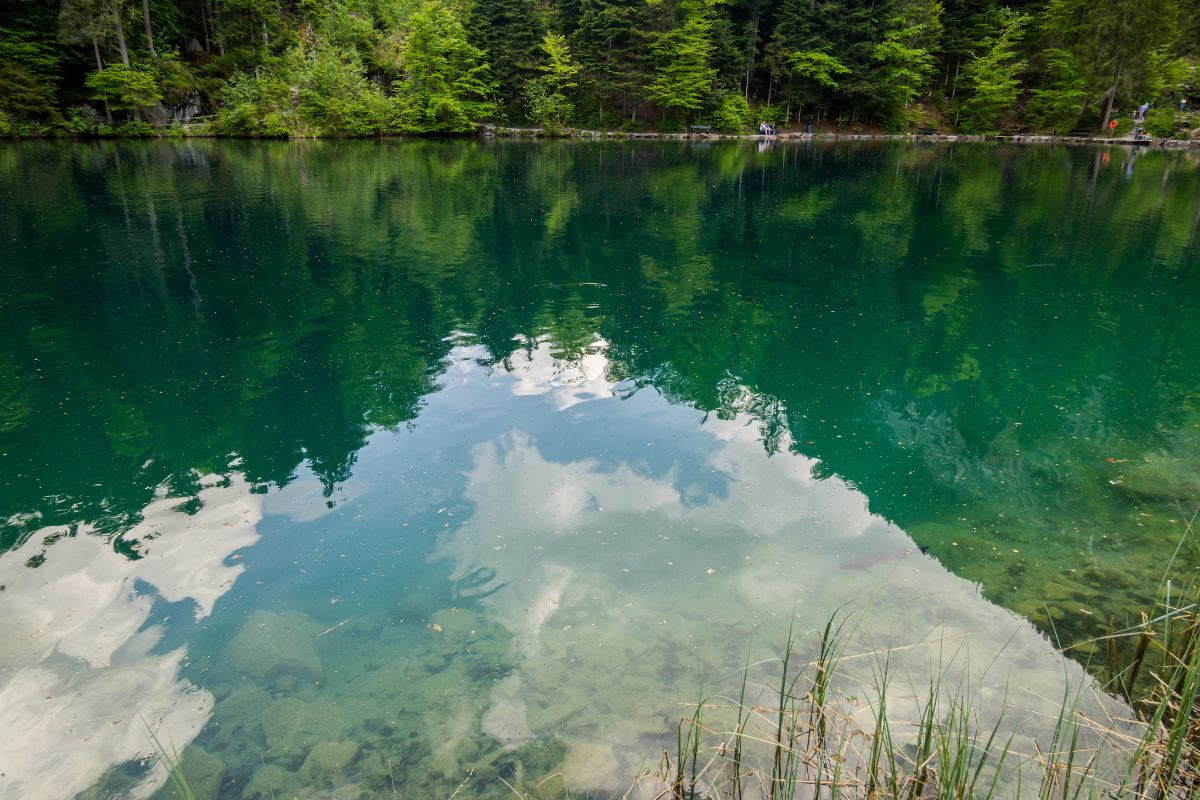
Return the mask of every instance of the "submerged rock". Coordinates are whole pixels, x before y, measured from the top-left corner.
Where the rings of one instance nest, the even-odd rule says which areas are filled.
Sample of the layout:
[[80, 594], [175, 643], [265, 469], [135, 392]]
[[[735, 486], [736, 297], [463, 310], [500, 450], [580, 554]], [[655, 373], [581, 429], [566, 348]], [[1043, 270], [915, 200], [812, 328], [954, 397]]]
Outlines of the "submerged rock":
[[268, 764], [257, 770], [245, 788], [242, 795], [243, 800], [279, 800], [296, 797], [300, 785], [298, 778], [294, 773], [275, 765]]
[[375, 800], [376, 794], [355, 784], [347, 784], [331, 790], [317, 790], [301, 795], [301, 800]]
[[618, 761], [611, 747], [597, 744], [577, 744], [570, 749], [562, 766], [562, 771], [566, 784], [573, 789], [590, 793], [594, 792], [603, 793], [617, 789], [625, 782]]
[[266, 680], [272, 680], [287, 676], [313, 681], [320, 680], [323, 668], [314, 648], [314, 635], [318, 625], [306, 616], [298, 613], [279, 614], [258, 610], [229, 643], [225, 656], [226, 663], [237, 672]]
[[319, 743], [311, 749], [300, 770], [300, 775], [305, 784], [316, 784], [325, 783], [332, 776], [339, 774], [354, 761], [358, 754], [360, 747], [358, 743], [353, 741], [333, 741]]
[[261, 741], [263, 736], [262, 725], [262, 714], [273, 701], [271, 695], [257, 686], [242, 686], [216, 705], [214, 720], [217, 738], [223, 740], [239, 734], [256, 741]]
[[1153, 453], [1145, 456], [1142, 462], [1128, 465], [1114, 483], [1127, 493], [1140, 498], [1174, 500], [1190, 500], [1200, 496], [1200, 462], [1193, 457], [1184, 458], [1165, 453]]
[[284, 698], [273, 703], [263, 714], [262, 725], [265, 736], [267, 748], [264, 759], [299, 764], [317, 742], [337, 741], [348, 727], [345, 715], [338, 707], [322, 703], [308, 703], [295, 698]]
[[383, 787], [391, 787], [396, 780], [397, 770], [381, 752], [376, 751], [368, 754], [359, 760], [356, 765], [356, 770], [359, 776], [371, 784]]
[[179, 768], [189, 791], [186, 795], [178, 790], [174, 782], [170, 781], [154, 795], [155, 800], [217, 800], [221, 782], [227, 768], [222, 761], [201, 748], [193, 745], [186, 748], [179, 760]]

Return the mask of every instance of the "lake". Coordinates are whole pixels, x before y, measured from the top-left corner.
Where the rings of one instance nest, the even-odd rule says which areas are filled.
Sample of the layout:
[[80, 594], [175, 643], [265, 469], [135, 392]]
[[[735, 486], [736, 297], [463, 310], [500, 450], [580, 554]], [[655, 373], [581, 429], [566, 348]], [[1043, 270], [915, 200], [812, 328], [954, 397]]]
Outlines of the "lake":
[[548, 797], [620, 797], [675, 749], [677, 724], [702, 698], [728, 710], [748, 675], [748, 702], [779, 705], [770, 688], [791, 629], [798, 663], [814, 658], [831, 615], [847, 627], [837, 691], [847, 717], [871, 724], [871, 676], [892, 675], [891, 719], [915, 719], [937, 674], [1031, 754], [1044, 742], [1064, 695], [1095, 714], [1128, 712], [1104, 687], [1107, 648], [1094, 640], [1152, 612], [1159, 587], [1195, 577], [1200, 551], [1189, 531], [1200, 497], [1200, 153], [992, 144], [637, 143], [422, 141], [272, 143], [183, 141], [3, 144], [0, 169], [0, 795], [33, 798], [181, 796], [149, 754], [180, 757], [196, 798], [475, 798]]

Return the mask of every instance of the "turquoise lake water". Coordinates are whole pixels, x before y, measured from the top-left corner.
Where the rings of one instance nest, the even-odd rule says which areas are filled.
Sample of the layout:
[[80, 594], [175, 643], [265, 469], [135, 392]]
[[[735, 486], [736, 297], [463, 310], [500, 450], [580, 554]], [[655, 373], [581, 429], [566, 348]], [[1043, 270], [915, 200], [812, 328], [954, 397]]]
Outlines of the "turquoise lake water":
[[1067, 690], [1095, 713], [1122, 713], [1103, 688], [1105, 650], [1091, 640], [1151, 609], [1159, 585], [1195, 576], [1200, 548], [1185, 530], [1200, 504], [1200, 153], [976, 144], [350, 142], [23, 143], [0, 146], [0, 797], [37, 798], [169, 796], [147, 730], [181, 755], [198, 798], [512, 798], [502, 778], [540, 797], [619, 797], [662, 756], [699, 693], [734, 696], [747, 661], [755, 700], [794, 624], [802, 661], [814, 656], [816, 632], [838, 608], [854, 620], [839, 695], [854, 718], [872, 715], [862, 687], [886, 650], [897, 679], [892, 718], [914, 717], [934, 672], [963, 687], [986, 715], [1010, 705], [1004, 724], [1021, 752], [1035, 752]]

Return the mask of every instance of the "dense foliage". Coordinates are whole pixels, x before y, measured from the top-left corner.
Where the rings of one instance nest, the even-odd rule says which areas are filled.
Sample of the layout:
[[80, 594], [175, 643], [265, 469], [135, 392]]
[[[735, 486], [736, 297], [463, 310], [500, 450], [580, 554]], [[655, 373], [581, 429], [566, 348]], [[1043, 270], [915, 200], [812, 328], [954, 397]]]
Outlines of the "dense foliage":
[[257, 136], [370, 135], [389, 132], [466, 133], [481, 124], [678, 129], [697, 122], [735, 131], [765, 120], [792, 126], [808, 123], [903, 130], [924, 124], [973, 132], [1096, 130], [1148, 103], [1147, 129], [1158, 135], [1187, 135], [1200, 124], [1188, 101], [1200, 85], [1200, 0], [939, 0], [295, 0], [0, 0], [0, 135], [134, 131], [202, 117], [214, 133]]

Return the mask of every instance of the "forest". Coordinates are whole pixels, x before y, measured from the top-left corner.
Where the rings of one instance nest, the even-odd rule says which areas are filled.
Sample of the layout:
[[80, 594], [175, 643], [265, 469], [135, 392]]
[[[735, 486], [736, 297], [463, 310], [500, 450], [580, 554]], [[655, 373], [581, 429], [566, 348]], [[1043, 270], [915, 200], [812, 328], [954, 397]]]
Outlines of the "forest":
[[1144, 127], [1154, 137], [1200, 138], [1200, 118], [1190, 101], [1200, 84], [1200, 0], [884, 0], [243, 0], [3, 0], [0, 4], [0, 136], [201, 135], [288, 137], [471, 133], [482, 123], [540, 127], [550, 134], [574, 128], [676, 132], [697, 124], [728, 132], [748, 131], [763, 121], [793, 129], [906, 132], [921, 127], [975, 134], [1029, 132], [1128, 131], [1136, 107], [1149, 104]]

